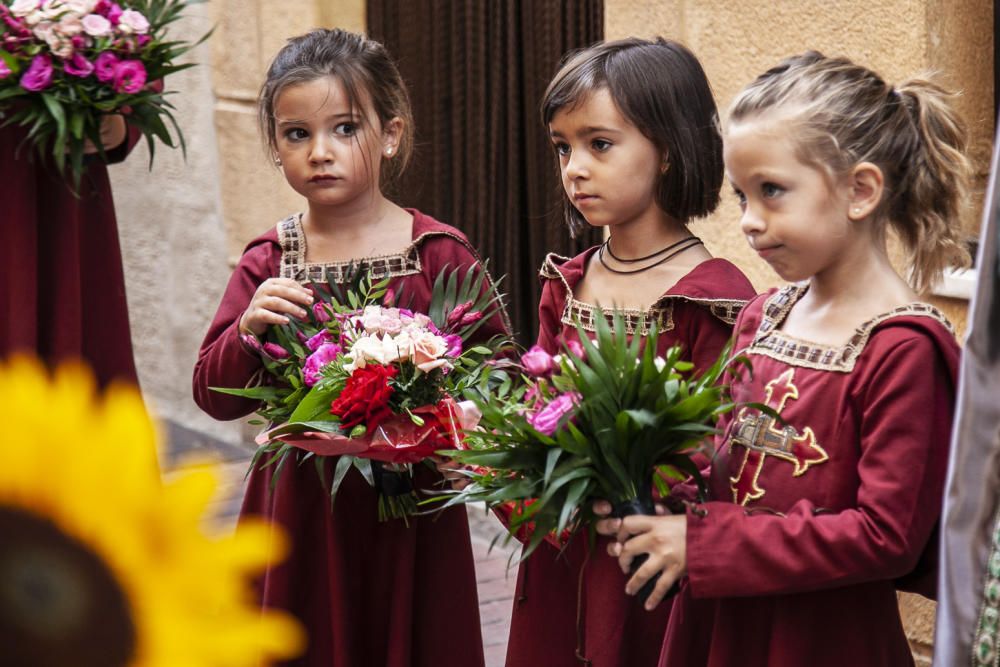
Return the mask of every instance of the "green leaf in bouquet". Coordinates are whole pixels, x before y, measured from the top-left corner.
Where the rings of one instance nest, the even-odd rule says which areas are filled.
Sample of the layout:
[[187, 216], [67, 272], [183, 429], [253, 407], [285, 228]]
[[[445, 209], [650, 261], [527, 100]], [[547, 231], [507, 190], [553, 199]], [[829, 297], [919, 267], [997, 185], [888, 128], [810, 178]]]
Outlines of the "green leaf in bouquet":
[[251, 387], [240, 389], [235, 388], [209, 387], [210, 390], [225, 394], [258, 400], [264, 402], [271, 402], [281, 400], [287, 391], [286, 389], [268, 385]]
[[375, 486], [374, 474], [372, 468], [372, 463], [370, 460], [356, 457], [350, 457], [353, 465], [363, 476], [370, 486]]
[[296, 421], [290, 421], [276, 427], [268, 432], [271, 438], [276, 438], [277, 436], [299, 434], [309, 432], [336, 433], [341, 432], [339, 420], [332, 419], [330, 420]]
[[[355, 461], [355, 457], [342, 455], [339, 458], [335, 467], [333, 479], [330, 488], [330, 501], [332, 509], [337, 494], [347, 473], [350, 469]], [[325, 479], [323, 483], [325, 487]]]
[[550, 480], [552, 473], [561, 454], [562, 450], [558, 448], [551, 449], [546, 456], [546, 460], [545, 469], [543, 477], [543, 484], [548, 484]]
[[289, 421], [300, 422], [314, 420], [324, 415], [330, 415], [330, 407], [332, 402], [340, 392], [343, 384], [337, 383], [319, 382], [306, 392], [290, 416]]
[[560, 512], [558, 523], [555, 529], [555, 534], [561, 534], [566, 527], [570, 519], [579, 509], [582, 501], [590, 486], [590, 480], [584, 479], [579, 479], [572, 485], [567, 493]]

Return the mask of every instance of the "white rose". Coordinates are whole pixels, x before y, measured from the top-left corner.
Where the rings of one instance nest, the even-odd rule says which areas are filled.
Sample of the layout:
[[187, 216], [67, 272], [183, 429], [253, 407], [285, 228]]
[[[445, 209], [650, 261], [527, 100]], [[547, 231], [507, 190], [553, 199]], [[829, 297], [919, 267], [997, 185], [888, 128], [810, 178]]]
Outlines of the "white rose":
[[30, 15], [38, 9], [40, 4], [38, 0], [15, 0], [10, 7], [10, 11], [14, 16], [23, 17]]
[[83, 18], [81, 23], [84, 30], [87, 34], [96, 37], [102, 37], [110, 34], [112, 28], [111, 24], [105, 17], [95, 14], [89, 14]]
[[140, 13], [134, 10], [129, 9], [122, 12], [120, 17], [118, 26], [120, 31], [126, 34], [134, 33], [139, 34], [145, 34], [149, 28], [149, 24], [146, 18]]
[[62, 0], [62, 4], [77, 14], [81, 16], [92, 13], [97, 4], [97, 0]]
[[63, 36], [70, 37], [80, 34], [83, 30], [83, 25], [81, 21], [77, 16], [71, 15], [65, 15], [56, 26], [56, 31]]

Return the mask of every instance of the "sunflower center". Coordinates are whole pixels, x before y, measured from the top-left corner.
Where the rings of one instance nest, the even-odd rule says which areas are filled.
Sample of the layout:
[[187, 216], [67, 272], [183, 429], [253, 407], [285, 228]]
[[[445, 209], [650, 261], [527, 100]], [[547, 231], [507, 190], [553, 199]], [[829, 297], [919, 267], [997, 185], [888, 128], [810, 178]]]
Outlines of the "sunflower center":
[[135, 649], [136, 634], [126, 594], [106, 563], [86, 545], [67, 535], [51, 522], [31, 514], [0, 507], [0, 605], [0, 641], [7, 664], [43, 667], [70, 665], [85, 667], [109, 667], [127, 664]]

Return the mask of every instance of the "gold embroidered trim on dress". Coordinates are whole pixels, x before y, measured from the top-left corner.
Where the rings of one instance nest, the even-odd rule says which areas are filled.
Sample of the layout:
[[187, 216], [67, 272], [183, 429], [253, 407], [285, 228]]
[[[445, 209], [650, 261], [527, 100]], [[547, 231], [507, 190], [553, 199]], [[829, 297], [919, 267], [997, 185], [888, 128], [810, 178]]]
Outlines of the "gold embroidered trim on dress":
[[627, 335], [634, 335], [647, 336], [652, 323], [656, 321], [658, 332], [668, 331], [674, 328], [674, 324], [672, 316], [672, 304], [668, 302], [662, 307], [654, 307], [648, 310], [603, 308], [579, 301], [572, 297], [572, 292], [568, 290], [568, 297], [561, 319], [561, 323], [573, 326], [579, 321], [584, 330], [591, 332], [596, 332], [596, 318], [602, 315], [610, 327], [613, 323], [613, 318], [615, 313], [623, 314]]
[[792, 307], [806, 291], [808, 287], [792, 285], [783, 288], [769, 298], [763, 306], [763, 317], [753, 341], [745, 352], [763, 355], [800, 367], [843, 372], [851, 372], [876, 326], [889, 319], [901, 316], [917, 316], [930, 317], [945, 326], [950, 332], [954, 331], [952, 325], [938, 309], [927, 303], [915, 302], [901, 306], [872, 318], [860, 325], [844, 346], [833, 346], [804, 341], [785, 334], [777, 329], [787, 316]]
[[305, 237], [301, 227], [301, 214], [295, 214], [278, 223], [277, 228], [279, 243], [282, 249], [280, 276], [303, 282], [328, 282], [343, 283], [347, 281], [351, 270], [356, 270], [362, 261], [369, 270], [372, 279], [377, 280], [415, 274], [422, 270], [418, 247], [419, 242], [426, 234], [413, 240], [404, 252], [363, 258], [359, 260], [338, 261], [326, 263], [305, 263], [306, 248]]

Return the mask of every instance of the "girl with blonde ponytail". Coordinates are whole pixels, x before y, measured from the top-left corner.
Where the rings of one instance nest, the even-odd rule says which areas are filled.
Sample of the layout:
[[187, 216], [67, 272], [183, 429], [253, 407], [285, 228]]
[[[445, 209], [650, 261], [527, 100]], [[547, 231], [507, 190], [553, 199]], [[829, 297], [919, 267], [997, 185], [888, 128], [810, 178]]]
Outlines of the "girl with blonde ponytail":
[[[683, 578], [664, 641], [660, 665], [765, 667], [769, 665], [862, 666], [913, 664], [897, 608], [897, 587], [933, 596], [934, 571], [925, 555], [936, 553], [932, 537], [939, 518], [956, 381], [958, 347], [947, 320], [919, 297], [947, 266], [965, 256], [959, 241], [959, 215], [965, 203], [969, 170], [965, 132], [946, 91], [929, 81], [915, 80], [893, 87], [872, 71], [846, 60], [810, 52], [784, 61], [747, 86], [732, 103], [724, 134], [726, 172], [742, 209], [741, 228], [751, 246], [789, 285], [759, 296], [744, 309], [735, 326], [735, 354], [746, 355], [753, 370], [731, 384], [735, 402], [769, 404], [782, 418], [747, 407], [721, 421], [711, 482], [712, 500], [691, 506], [686, 515], [603, 520], [598, 530], [619, 539], [608, 548], [625, 571], [642, 552], [650, 557], [626, 586], [629, 594], [662, 569], [653, 600], [676, 579]], [[887, 252], [888, 230], [893, 230], [909, 253], [908, 281], [895, 272]]]

